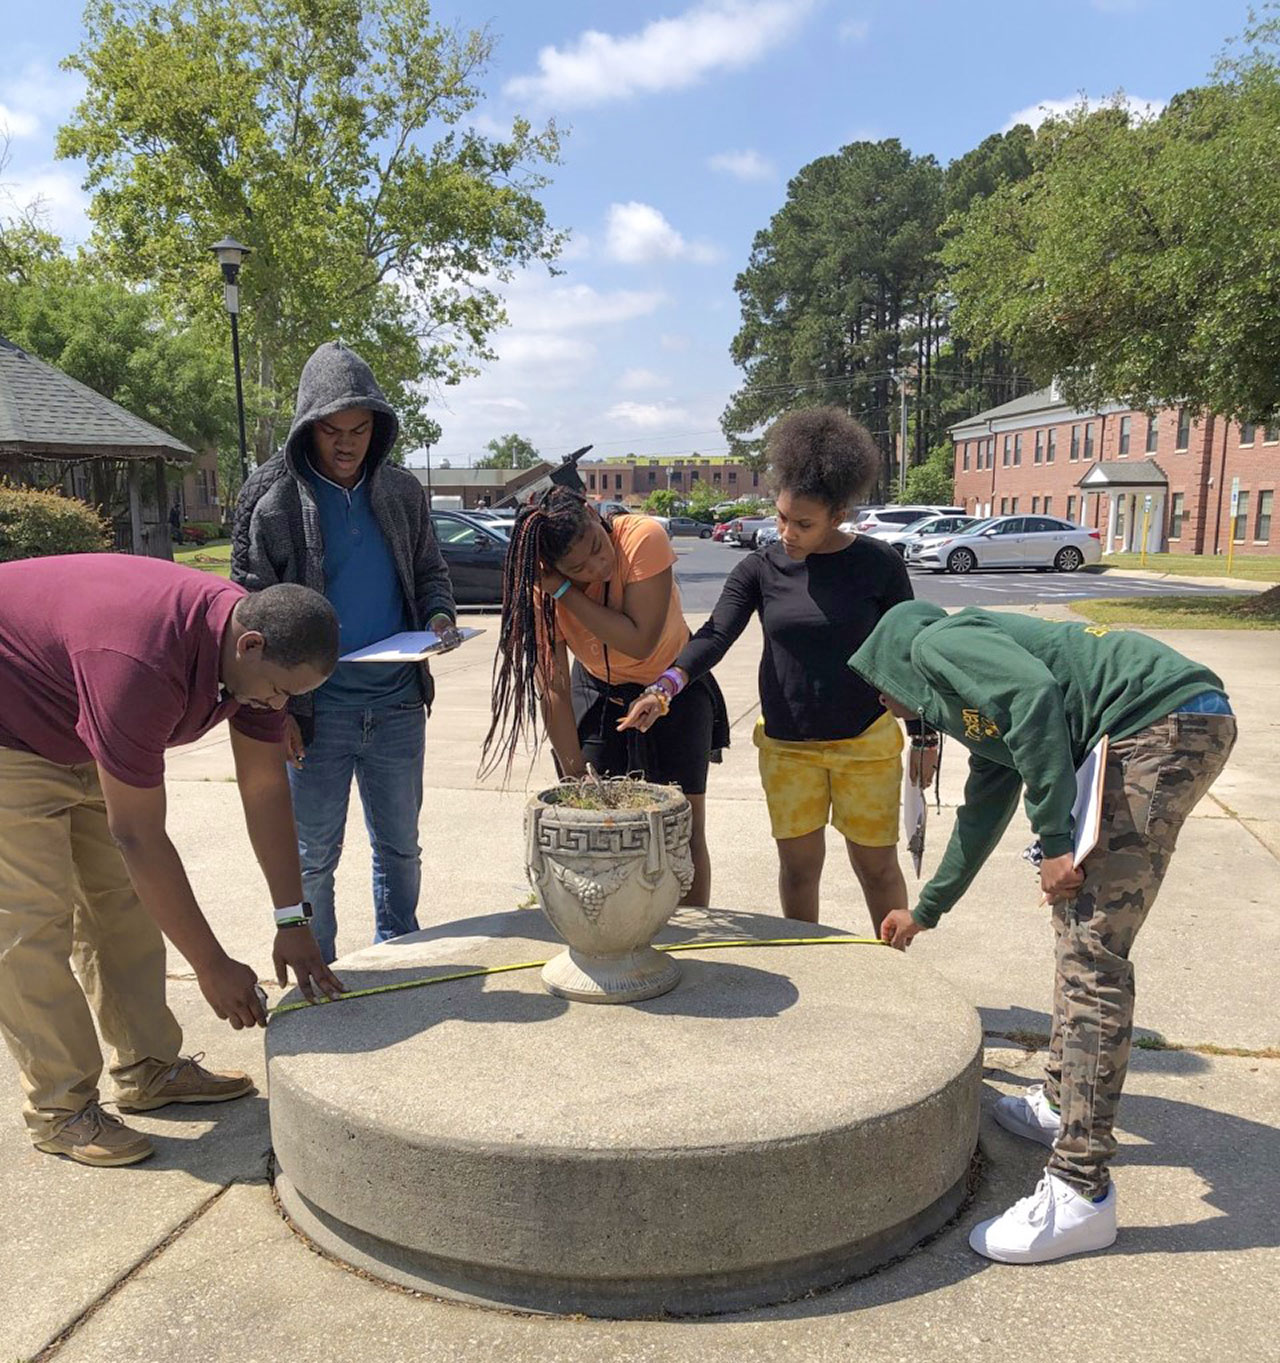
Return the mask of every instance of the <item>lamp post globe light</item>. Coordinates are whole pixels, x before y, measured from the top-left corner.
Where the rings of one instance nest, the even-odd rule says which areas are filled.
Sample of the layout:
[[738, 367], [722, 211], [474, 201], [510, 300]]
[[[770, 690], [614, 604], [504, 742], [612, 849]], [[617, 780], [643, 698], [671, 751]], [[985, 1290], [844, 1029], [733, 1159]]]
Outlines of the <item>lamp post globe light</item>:
[[238, 275], [244, 259], [252, 250], [228, 235], [208, 249], [214, 254], [221, 268], [224, 284], [224, 305], [230, 318], [239, 429], [239, 442], [242, 483], [248, 479], [248, 461], [238, 328], [239, 304]]

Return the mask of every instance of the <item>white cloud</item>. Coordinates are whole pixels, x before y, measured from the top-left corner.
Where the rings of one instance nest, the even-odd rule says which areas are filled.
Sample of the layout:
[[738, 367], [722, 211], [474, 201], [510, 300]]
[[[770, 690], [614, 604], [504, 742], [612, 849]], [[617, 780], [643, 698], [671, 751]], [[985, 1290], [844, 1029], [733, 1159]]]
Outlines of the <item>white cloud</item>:
[[619, 389], [632, 392], [666, 388], [670, 386], [667, 378], [651, 370], [641, 367], [633, 367], [626, 370], [620, 377], [617, 384]]
[[664, 350], [680, 353], [688, 351], [691, 346], [691, 338], [685, 334], [677, 333], [665, 333], [660, 336], [660, 344]]
[[1001, 128], [1001, 132], [1007, 132], [1017, 124], [1026, 124], [1036, 130], [1046, 119], [1065, 116], [1083, 105], [1093, 111], [1119, 103], [1140, 119], [1154, 118], [1166, 107], [1167, 101], [1150, 99], [1124, 94], [1099, 100], [1080, 94], [1073, 97], [1046, 100], [1015, 112]]
[[871, 28], [870, 21], [865, 19], [846, 19], [839, 25], [838, 36], [841, 42], [851, 44], [861, 44], [867, 41]]
[[656, 20], [637, 32], [619, 37], [589, 29], [564, 48], [546, 46], [538, 54], [538, 73], [508, 80], [503, 92], [512, 97], [562, 105], [592, 105], [658, 91], [688, 88], [716, 70], [736, 70], [750, 65], [791, 36], [813, 7], [814, 0], [706, 0], [676, 17]]
[[687, 423], [693, 419], [684, 409], [664, 404], [643, 404], [629, 401], [616, 404], [605, 413], [606, 417], [638, 430], [654, 430], [675, 422]]
[[12, 109], [4, 103], [0, 103], [0, 138], [11, 138], [15, 140], [32, 137], [38, 132], [40, 125], [39, 119], [31, 112], [19, 109]]
[[725, 173], [744, 181], [765, 181], [773, 179], [776, 173], [774, 166], [759, 153], [752, 149], [740, 151], [732, 151], [715, 154], [709, 158], [707, 164], [713, 170]]
[[652, 314], [665, 301], [663, 293], [652, 290], [615, 290], [602, 292], [584, 284], [550, 283], [543, 280], [531, 280], [526, 276], [523, 282], [518, 281], [506, 291], [507, 310], [513, 330], [518, 331], [557, 332], [585, 329], [629, 321]]
[[78, 176], [55, 166], [38, 167], [28, 171], [16, 169], [11, 165], [5, 172], [0, 192], [14, 207], [22, 210], [35, 209], [42, 215], [48, 227], [62, 237], [82, 242], [89, 236], [90, 227], [87, 213], [89, 200], [81, 188]]
[[609, 207], [606, 234], [606, 251], [613, 260], [626, 264], [644, 264], [662, 260], [686, 260], [698, 263], [712, 263], [719, 257], [714, 247], [704, 243], [689, 242], [670, 224], [659, 210], [648, 204], [632, 201], [625, 204], [613, 204]]

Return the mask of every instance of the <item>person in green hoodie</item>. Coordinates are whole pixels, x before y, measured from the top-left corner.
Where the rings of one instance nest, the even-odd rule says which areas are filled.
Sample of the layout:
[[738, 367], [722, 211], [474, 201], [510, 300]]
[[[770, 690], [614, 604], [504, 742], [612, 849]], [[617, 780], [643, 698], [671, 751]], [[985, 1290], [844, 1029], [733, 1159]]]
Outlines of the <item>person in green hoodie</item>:
[[[1044, 1084], [1025, 1097], [1000, 1099], [994, 1115], [1001, 1126], [1052, 1148], [1046, 1172], [1035, 1193], [972, 1230], [969, 1244], [986, 1257], [1005, 1262], [1040, 1262], [1108, 1246], [1116, 1239], [1116, 1193], [1107, 1168], [1116, 1147], [1113, 1128], [1129, 1056], [1134, 998], [1130, 950], [1162, 883], [1182, 825], [1224, 767], [1236, 740], [1236, 723], [1220, 679], [1208, 669], [1143, 634], [972, 608], [949, 615], [931, 603], [907, 602], [892, 608], [849, 662], [898, 717], [920, 718], [969, 749], [969, 772], [953, 832], [937, 872], [923, 888], [913, 911], [895, 910], [882, 922], [882, 939], [901, 950], [957, 903], [999, 841], [1025, 789], [1025, 808], [1040, 847], [1040, 886], [1052, 907], [1057, 946], [1052, 1030]], [[1105, 735], [1108, 739], [1099, 842], [1077, 869], [1073, 853], [1076, 769]]]

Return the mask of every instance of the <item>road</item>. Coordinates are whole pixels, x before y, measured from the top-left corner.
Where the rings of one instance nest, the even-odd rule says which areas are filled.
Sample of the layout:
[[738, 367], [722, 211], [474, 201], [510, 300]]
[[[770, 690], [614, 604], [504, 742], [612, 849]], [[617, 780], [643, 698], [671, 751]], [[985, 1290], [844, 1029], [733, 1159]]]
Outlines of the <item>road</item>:
[[[1230, 589], [1165, 582], [1088, 569], [1072, 574], [1000, 571], [975, 572], [963, 577], [911, 570], [912, 583], [917, 597], [947, 607], [964, 606], [1025, 605], [1037, 602], [1066, 602], [1092, 597], [1219, 594]], [[674, 543], [679, 556], [677, 576], [685, 609], [691, 613], [710, 612], [717, 599], [724, 579], [745, 551], [708, 540], [677, 539]]]

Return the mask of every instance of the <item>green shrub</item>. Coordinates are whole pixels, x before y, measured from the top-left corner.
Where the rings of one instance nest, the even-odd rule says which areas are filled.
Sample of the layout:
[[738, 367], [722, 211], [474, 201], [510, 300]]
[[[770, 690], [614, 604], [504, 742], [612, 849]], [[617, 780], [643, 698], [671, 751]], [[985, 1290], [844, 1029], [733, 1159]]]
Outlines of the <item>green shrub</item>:
[[0, 485], [0, 562], [35, 557], [75, 553], [100, 552], [111, 548], [110, 527], [95, 509], [76, 499], [54, 492], [12, 487]]

